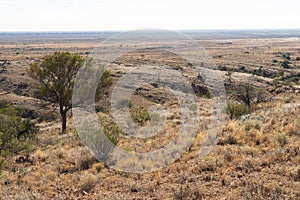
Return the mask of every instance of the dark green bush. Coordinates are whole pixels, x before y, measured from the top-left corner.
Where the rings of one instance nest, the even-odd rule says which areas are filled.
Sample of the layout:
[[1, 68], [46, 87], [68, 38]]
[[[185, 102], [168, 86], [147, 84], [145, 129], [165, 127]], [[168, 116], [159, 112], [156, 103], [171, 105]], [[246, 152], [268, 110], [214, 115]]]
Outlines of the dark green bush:
[[283, 67], [285, 69], [289, 69], [290, 68], [289, 64], [290, 64], [289, 60], [285, 60], [281, 63], [281, 67]]
[[34, 137], [37, 132], [37, 129], [33, 123], [28, 119], [22, 119], [22, 113], [17, 109], [13, 107], [2, 101], [0, 103], [0, 171], [4, 164], [5, 164], [5, 160], [7, 156], [15, 154], [19, 152], [28, 148], [29, 146], [28, 139]]

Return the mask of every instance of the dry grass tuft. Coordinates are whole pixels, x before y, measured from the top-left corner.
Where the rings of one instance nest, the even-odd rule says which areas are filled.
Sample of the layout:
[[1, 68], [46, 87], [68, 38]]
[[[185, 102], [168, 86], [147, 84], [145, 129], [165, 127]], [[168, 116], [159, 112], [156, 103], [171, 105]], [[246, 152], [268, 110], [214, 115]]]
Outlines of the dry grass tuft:
[[202, 187], [193, 186], [195, 185], [189, 186], [191, 185], [185, 185], [187, 186], [182, 186], [177, 190], [173, 190], [174, 194], [173, 196], [174, 200], [199, 200], [204, 199], [205, 195], [202, 192], [200, 188]]
[[91, 174], [85, 174], [83, 175], [82, 175], [80, 179], [80, 183], [79, 188], [80, 186], [80, 191], [89, 193], [93, 190], [97, 183], [98, 182], [97, 177]]

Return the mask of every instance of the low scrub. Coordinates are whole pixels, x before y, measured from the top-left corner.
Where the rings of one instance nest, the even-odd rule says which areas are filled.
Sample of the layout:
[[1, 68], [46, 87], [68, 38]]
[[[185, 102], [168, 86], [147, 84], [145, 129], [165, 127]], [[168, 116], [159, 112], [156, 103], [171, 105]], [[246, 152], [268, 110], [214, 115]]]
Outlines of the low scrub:
[[16, 109], [5, 102], [1, 102], [0, 105], [0, 170], [4, 166], [5, 162], [7, 156], [13, 155], [25, 149], [29, 148], [29, 139], [33, 138], [37, 132], [37, 129], [33, 123], [29, 119], [25, 120], [22, 117], [23, 112], [20, 112], [20, 109]]
[[118, 126], [114, 121], [113, 119], [107, 116], [102, 116], [101, 119], [101, 124], [103, 128], [103, 131], [107, 138], [116, 146], [119, 140], [119, 135], [121, 134], [121, 130]]
[[136, 108], [132, 108], [130, 112], [131, 117], [133, 121], [134, 122], [140, 126], [145, 126], [147, 122], [149, 122], [151, 120], [150, 115], [148, 110], [143, 108], [138, 108], [134, 107]]
[[229, 116], [230, 119], [237, 119], [243, 115], [251, 113], [250, 112], [250, 110], [248, 106], [244, 104], [230, 103], [227, 104], [226, 112]]

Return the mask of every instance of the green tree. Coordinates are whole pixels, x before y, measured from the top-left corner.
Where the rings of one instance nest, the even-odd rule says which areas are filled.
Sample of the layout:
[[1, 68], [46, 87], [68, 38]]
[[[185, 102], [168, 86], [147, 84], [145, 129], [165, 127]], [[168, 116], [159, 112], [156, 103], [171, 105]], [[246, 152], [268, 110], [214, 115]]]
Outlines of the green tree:
[[239, 101], [240, 101], [248, 106], [248, 108], [251, 108], [251, 106], [254, 100], [255, 96], [255, 89], [250, 82], [243, 83], [239, 85], [236, 89], [236, 95]]
[[252, 83], [255, 81], [251, 81], [250, 78], [248, 81], [241, 83], [234, 88], [234, 90], [235, 96], [237, 101], [244, 104], [250, 109], [252, 109], [256, 104], [267, 101], [268, 97], [267, 93], [261, 88], [255, 87]]
[[67, 117], [67, 113], [72, 107], [71, 99], [72, 97], [72, 91], [74, 83], [74, 79], [77, 72], [83, 63], [84, 59], [78, 54], [72, 54], [68, 52], [55, 52], [54, 54], [45, 56], [41, 63], [32, 63], [29, 69], [29, 73], [38, 83], [37, 87], [38, 91], [38, 97], [49, 102], [53, 103], [58, 104], [61, 117], [62, 121], [62, 134], [64, 134], [66, 130]]
[[[72, 107], [72, 95], [74, 84], [74, 80], [76, 76], [78, 71], [83, 64], [85, 59], [77, 53], [73, 54], [69, 52], [55, 52], [54, 54], [45, 56], [41, 63], [32, 63], [28, 71], [29, 73], [38, 83], [37, 87], [38, 91], [38, 97], [51, 103], [58, 104], [61, 117], [62, 121], [62, 134], [66, 133], [67, 113]], [[112, 84], [112, 79], [109, 71], [105, 70], [101, 78], [97, 88], [107, 87], [107, 86]], [[92, 64], [92, 60], [87, 58], [86, 63], [88, 64]], [[96, 98], [102, 96], [97, 94]]]

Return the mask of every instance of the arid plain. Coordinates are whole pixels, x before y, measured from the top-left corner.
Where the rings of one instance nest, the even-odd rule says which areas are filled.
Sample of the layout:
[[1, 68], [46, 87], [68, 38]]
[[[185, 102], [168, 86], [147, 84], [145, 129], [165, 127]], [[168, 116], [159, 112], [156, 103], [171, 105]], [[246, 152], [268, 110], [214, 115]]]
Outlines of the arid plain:
[[[27, 71], [31, 63], [41, 61], [45, 55], [60, 51], [67, 51], [86, 56], [103, 41], [115, 33], [108, 33], [0, 33], [0, 63], [9, 62], [0, 72], [0, 99], [15, 107], [26, 110], [26, 117], [33, 121], [39, 129], [34, 138], [26, 139], [27, 148], [17, 153], [8, 156], [1, 172], [0, 195], [2, 199], [300, 199], [300, 34], [297, 30], [278, 30], [252, 31], [190, 31], [185, 33], [201, 45], [213, 59], [216, 66], [215, 70], [220, 76], [226, 90], [227, 103], [224, 112], [225, 119], [219, 132], [216, 132], [218, 138], [210, 153], [204, 157], [199, 157], [199, 151], [207, 134], [212, 114], [210, 109], [212, 100], [206, 85], [187, 61], [167, 51], [159, 49], [146, 49], [129, 53], [120, 57], [108, 67], [114, 82], [97, 104], [97, 111], [103, 125], [108, 132], [116, 132], [120, 137], [117, 145], [130, 153], [149, 151], [161, 148], [174, 138], [181, 121], [178, 103], [169, 89], [153, 84], [145, 85], [134, 93], [130, 100], [130, 105], [133, 121], [142, 126], [149, 124], [148, 110], [153, 105], [162, 105], [172, 111], [167, 117], [171, 122], [165, 125], [163, 133], [150, 139], [137, 139], [130, 141], [122, 136], [122, 130], [115, 124], [110, 112], [110, 98], [114, 87], [125, 72], [139, 65], [166, 65], [183, 74], [190, 82], [196, 93], [200, 118], [197, 134], [190, 148], [175, 162], [166, 167], [154, 172], [138, 174], [121, 172], [107, 167], [104, 163], [98, 161], [93, 157], [82, 143], [74, 127], [70, 112], [66, 134], [60, 135], [60, 118], [54, 104], [50, 104], [36, 98], [35, 81], [28, 75]], [[245, 96], [249, 99], [248, 106]]]

